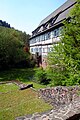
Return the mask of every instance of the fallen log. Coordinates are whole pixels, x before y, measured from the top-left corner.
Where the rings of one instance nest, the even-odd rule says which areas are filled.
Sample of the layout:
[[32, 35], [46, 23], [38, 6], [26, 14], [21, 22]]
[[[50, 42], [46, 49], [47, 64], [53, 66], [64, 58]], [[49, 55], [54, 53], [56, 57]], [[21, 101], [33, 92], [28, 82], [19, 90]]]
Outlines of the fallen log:
[[29, 84], [27, 85], [21, 84], [20, 86], [20, 90], [24, 90], [29, 88], [34, 86], [32, 85], [34, 84]]

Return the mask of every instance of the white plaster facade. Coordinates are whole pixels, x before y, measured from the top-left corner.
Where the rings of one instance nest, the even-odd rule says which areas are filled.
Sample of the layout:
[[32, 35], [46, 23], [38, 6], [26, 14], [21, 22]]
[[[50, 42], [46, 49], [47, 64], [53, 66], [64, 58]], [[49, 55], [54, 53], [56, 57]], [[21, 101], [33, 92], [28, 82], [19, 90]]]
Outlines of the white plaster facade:
[[62, 21], [66, 19], [67, 20], [69, 19], [69, 15], [68, 17], [69, 12], [74, 6], [76, 4], [76, 0], [67, 0], [65, 3], [56, 10], [43, 20], [41, 22], [37, 28], [32, 32], [32, 37], [30, 39], [30, 51], [32, 54], [36, 54], [37, 53], [42, 56], [42, 64], [44, 64], [46, 59], [45, 59], [48, 53], [49, 52], [50, 52], [53, 45], [54, 44], [58, 43], [60, 41], [61, 31], [63, 25]]

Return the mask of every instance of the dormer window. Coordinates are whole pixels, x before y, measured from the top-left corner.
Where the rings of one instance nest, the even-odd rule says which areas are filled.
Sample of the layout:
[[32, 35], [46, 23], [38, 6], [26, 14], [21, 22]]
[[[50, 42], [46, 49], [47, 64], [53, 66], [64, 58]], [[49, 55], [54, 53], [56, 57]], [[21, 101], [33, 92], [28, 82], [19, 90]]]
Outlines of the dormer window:
[[44, 30], [48, 29], [47, 28], [47, 25], [49, 24], [45, 24], [44, 26]]
[[47, 28], [48, 30], [50, 26], [50, 23], [48, 23]]
[[38, 32], [42, 32], [43, 30], [43, 26], [41, 26]]
[[56, 21], [57, 16], [55, 17], [50, 19], [50, 27], [54, 25], [55, 19]]

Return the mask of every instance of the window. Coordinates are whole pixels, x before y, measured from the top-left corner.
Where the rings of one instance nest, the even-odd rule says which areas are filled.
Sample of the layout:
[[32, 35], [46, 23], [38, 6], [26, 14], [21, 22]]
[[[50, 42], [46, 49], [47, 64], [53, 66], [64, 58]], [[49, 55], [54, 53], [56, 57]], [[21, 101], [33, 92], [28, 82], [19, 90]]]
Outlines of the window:
[[57, 30], [54, 30], [54, 37], [58, 36], [57, 35]]
[[31, 52], [33, 52], [33, 48], [31, 48]]
[[40, 36], [39, 36], [37, 37], [36, 38], [36, 42], [40, 42]]
[[30, 44], [32, 44], [36, 43], [36, 39], [34, 37], [31, 41], [30, 39]]
[[43, 53], [45, 53], [45, 48], [43, 48]]
[[48, 39], [52, 38], [51, 37], [51, 32], [48, 32]]
[[54, 30], [54, 37], [58, 37], [59, 35], [59, 29], [55, 29], [57, 30]]
[[56, 35], [58, 38], [59, 34], [59, 27], [56, 31]]
[[55, 17], [51, 19], [50, 23], [51, 25], [49, 26], [53, 26], [56, 19], [56, 17]]
[[38, 52], [38, 48], [35, 48], [35, 52]]
[[46, 23], [43, 27], [44, 30], [46, 30], [48, 25], [48, 23]]
[[45, 34], [44, 38], [45, 36], [45, 40], [47, 40], [47, 34]]
[[42, 35], [40, 35], [40, 41], [42, 41]]
[[58, 28], [53, 31], [52, 32], [52, 39], [53, 37], [57, 37], [61, 34], [59, 34], [60, 29]]
[[42, 51], [42, 49], [40, 47], [39, 50], [40, 54]]
[[50, 52], [50, 47], [48, 47], [47, 52]]
[[32, 44], [32, 40], [30, 40], [30, 44]]
[[52, 51], [52, 47], [48, 47], [47, 52], [51, 52]]
[[34, 38], [33, 43], [36, 43], [36, 38]]
[[35, 43], [35, 39], [34, 38], [30, 40], [30, 44], [34, 44]]
[[62, 27], [59, 27], [59, 36], [60, 36], [62, 31]]
[[39, 32], [43, 31], [43, 26], [41, 26], [39, 30]]
[[39, 48], [39, 55], [43, 54], [42, 53], [42, 48]]
[[54, 31], [52, 31], [52, 39], [54, 36]]
[[40, 41], [44, 41], [45, 40], [45, 36], [43, 35], [40, 36]]
[[51, 37], [51, 33], [49, 32], [45, 34], [45, 40], [49, 40]]

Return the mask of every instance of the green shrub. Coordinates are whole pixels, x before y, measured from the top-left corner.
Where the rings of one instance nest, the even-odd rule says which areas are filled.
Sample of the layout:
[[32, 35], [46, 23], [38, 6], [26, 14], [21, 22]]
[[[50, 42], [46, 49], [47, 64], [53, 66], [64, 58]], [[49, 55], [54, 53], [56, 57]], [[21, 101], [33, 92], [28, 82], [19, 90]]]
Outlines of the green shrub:
[[42, 68], [38, 68], [35, 73], [34, 77], [38, 83], [39, 82], [41, 84], [45, 84], [45, 85], [49, 84], [50, 80], [50, 79], [47, 78], [47, 74], [45, 70]]

